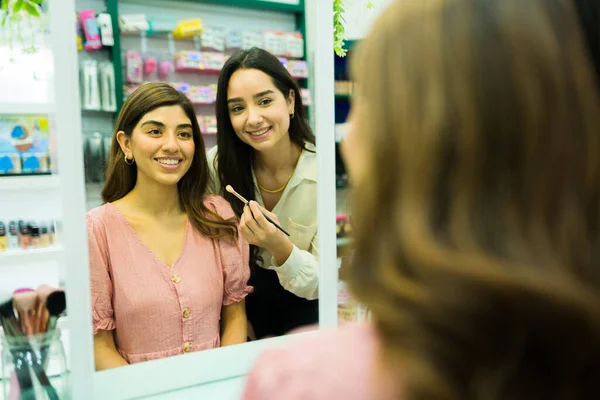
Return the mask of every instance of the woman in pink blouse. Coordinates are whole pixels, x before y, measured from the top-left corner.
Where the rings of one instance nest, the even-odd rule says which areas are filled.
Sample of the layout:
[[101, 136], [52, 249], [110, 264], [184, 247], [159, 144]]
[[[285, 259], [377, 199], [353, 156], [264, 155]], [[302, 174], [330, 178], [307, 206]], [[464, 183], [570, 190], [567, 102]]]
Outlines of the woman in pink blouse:
[[168, 84], [146, 83], [135, 91], [125, 102], [117, 120], [105, 185], [101, 194], [105, 204], [90, 211], [87, 216], [90, 260], [95, 357], [96, 369], [99, 370], [242, 342], [246, 341], [246, 320], [244, 299], [251, 289], [247, 284], [249, 277], [249, 247], [236, 230], [237, 221], [230, 206], [223, 198], [206, 194], [208, 171], [204, 145], [193, 107], [186, 97]]
[[353, 73], [359, 90], [353, 101], [351, 127], [342, 146], [353, 184], [353, 218], [356, 248], [349, 276], [353, 294], [372, 311], [372, 325], [347, 326], [339, 330], [309, 334], [297, 344], [266, 351], [250, 374], [245, 400], [274, 400], [501, 399], [520, 400], [597, 399], [600, 395], [600, 104], [596, 84], [570, 0], [535, 1], [513, 0], [396, 0], [383, 13], [353, 60]]

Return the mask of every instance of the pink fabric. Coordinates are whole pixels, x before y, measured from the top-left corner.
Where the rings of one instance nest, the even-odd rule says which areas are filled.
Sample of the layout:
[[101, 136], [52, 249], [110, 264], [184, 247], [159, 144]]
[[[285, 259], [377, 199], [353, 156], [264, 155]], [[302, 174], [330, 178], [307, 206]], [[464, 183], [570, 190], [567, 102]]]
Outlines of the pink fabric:
[[[320, 331], [282, 348], [272, 348], [264, 351], [249, 376], [243, 400], [273, 400], [277, 399], [296, 400], [330, 400], [334, 399], [353, 400], [371, 400], [380, 398], [376, 393], [372, 379], [375, 363], [377, 348], [375, 336], [371, 328], [367, 324], [360, 325], [350, 324], [336, 330]], [[377, 393], [384, 393], [378, 389]]]
[[[94, 335], [99, 330], [115, 330], [115, 342], [120, 353], [130, 364], [184, 353], [184, 345], [192, 351], [211, 349], [220, 346], [220, 315], [222, 306], [241, 301], [252, 289], [247, 283], [250, 275], [248, 243], [240, 235], [236, 244], [226, 239], [209, 239], [198, 233], [188, 220], [182, 252], [171, 268], [158, 259], [140, 239], [123, 215], [112, 204], [108, 203], [87, 212]], [[214, 195], [206, 197], [205, 204], [224, 218], [234, 217], [233, 211], [224, 198]], [[172, 274], [179, 274], [180, 283], [172, 281]], [[182, 312], [188, 307], [191, 313], [186, 319]]]

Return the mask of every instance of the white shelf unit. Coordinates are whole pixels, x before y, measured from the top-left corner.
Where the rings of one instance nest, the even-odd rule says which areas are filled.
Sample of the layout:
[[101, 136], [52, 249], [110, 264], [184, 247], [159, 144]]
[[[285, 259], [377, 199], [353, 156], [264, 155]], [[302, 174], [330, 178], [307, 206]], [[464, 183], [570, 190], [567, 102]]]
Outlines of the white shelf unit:
[[0, 253], [0, 269], [4, 266], [16, 264], [22, 265], [27, 264], [48, 263], [55, 262], [59, 263], [62, 262], [64, 255], [64, 249], [61, 245], [44, 248], [32, 249], [25, 250], [19, 249], [10, 250]]
[[17, 102], [11, 103], [0, 102], [0, 115], [4, 115], [8, 114], [12, 115], [16, 114], [19, 115], [46, 115], [55, 113], [55, 108], [54, 104], [50, 103], [21, 103]]
[[4, 176], [0, 175], [0, 193], [4, 191], [25, 191], [54, 189], [58, 189], [60, 186], [60, 178], [56, 175], [42, 175], [20, 176]]
[[[0, 253], [0, 290], [9, 291], [24, 287], [35, 288], [41, 284], [58, 285], [64, 283], [67, 297], [67, 308], [72, 325], [67, 335], [77, 340], [67, 341], [68, 364], [76, 367], [70, 369], [70, 380], [71, 393], [67, 397], [75, 400], [89, 398], [93, 375], [93, 347], [89, 314], [90, 305], [89, 276], [87, 250], [87, 233], [85, 223], [85, 201], [79, 96], [76, 39], [73, 17], [75, 13], [74, 0], [44, 1], [47, 16], [42, 40], [36, 43], [39, 49], [36, 54], [25, 54], [20, 51], [11, 52], [4, 41], [0, 46], [0, 113], [0, 117], [16, 115], [39, 115], [48, 117], [49, 147], [53, 175], [17, 176], [0, 176], [0, 221], [6, 222], [19, 220], [41, 222], [57, 221], [56, 236], [58, 244], [54, 247], [22, 250], [13, 249]], [[3, 63], [7, 54], [14, 54], [14, 61]]]

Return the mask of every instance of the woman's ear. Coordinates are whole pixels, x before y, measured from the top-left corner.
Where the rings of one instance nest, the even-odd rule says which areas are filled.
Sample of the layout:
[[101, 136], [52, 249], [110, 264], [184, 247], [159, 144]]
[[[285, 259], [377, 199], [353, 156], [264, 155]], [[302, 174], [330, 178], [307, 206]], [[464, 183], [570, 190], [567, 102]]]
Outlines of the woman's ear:
[[124, 131], [118, 131], [116, 135], [116, 139], [120, 146], [127, 159], [133, 159], [133, 156], [131, 148], [131, 141], [130, 137], [126, 135]]
[[295, 108], [295, 93], [293, 89], [290, 89], [289, 92], [287, 99], [288, 106], [290, 114], [292, 114], [292, 112]]

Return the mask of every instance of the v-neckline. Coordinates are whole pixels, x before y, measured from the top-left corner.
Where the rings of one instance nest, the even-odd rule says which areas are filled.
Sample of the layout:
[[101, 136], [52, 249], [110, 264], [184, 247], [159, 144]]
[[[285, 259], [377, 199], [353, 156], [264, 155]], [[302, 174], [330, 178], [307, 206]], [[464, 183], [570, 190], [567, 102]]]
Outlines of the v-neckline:
[[[296, 165], [288, 183], [284, 189], [282, 194], [279, 200], [275, 204], [273, 208], [269, 211], [276, 214], [276, 210], [278, 206], [282, 203], [282, 201], [290, 190], [296, 185], [295, 178], [301, 161], [304, 156], [305, 151], [302, 149]], [[256, 176], [253, 168], [251, 168], [252, 176], [254, 182], [256, 198], [260, 205], [266, 208], [264, 204], [264, 200], [261, 192], [259, 188]]]
[[167, 268], [168, 270], [173, 271], [175, 266], [182, 257], [185, 251], [188, 240], [189, 226], [190, 222], [188, 217], [186, 215], [186, 224], [183, 244], [180, 253], [171, 266], [168, 265], [156, 255], [140, 237], [133, 227], [124, 215], [111, 203], [107, 202], [108, 205], [115, 211], [118, 216], [130, 231], [136, 239], [137, 242], [158, 262]]

